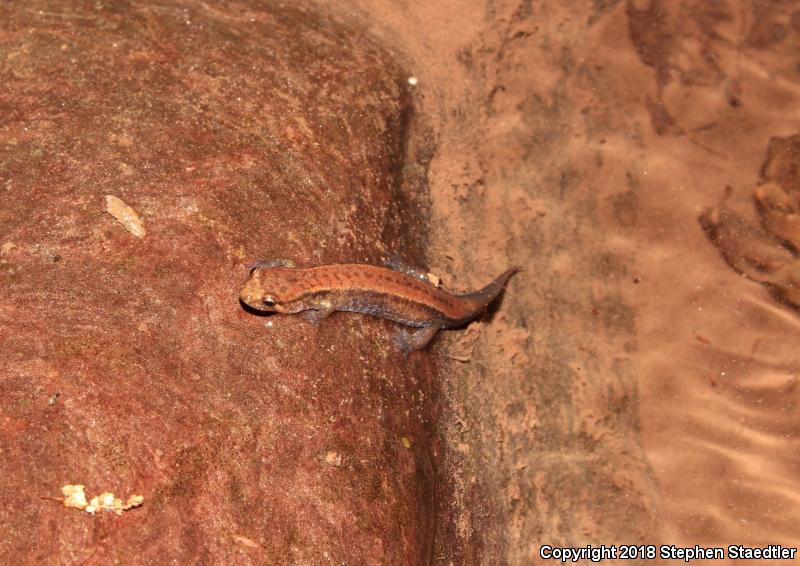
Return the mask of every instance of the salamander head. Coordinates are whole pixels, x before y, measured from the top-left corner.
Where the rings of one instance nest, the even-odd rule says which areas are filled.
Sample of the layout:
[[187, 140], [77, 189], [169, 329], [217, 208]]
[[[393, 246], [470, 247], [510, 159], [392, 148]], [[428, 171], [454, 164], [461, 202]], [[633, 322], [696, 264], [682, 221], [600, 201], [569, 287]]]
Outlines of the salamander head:
[[303, 310], [298, 303], [293, 287], [296, 286], [296, 273], [294, 269], [283, 267], [271, 267], [265, 268], [255, 267], [240, 292], [240, 301], [253, 309], [265, 312], [294, 313]]

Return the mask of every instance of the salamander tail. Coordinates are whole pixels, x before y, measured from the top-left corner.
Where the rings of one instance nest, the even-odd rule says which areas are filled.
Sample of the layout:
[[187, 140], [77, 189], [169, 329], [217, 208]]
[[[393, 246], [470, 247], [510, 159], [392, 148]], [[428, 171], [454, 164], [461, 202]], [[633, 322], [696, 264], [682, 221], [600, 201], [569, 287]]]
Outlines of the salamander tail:
[[462, 298], [475, 302], [475, 311], [480, 311], [484, 309], [496, 299], [504, 289], [510, 278], [515, 274], [523, 270], [519, 267], [512, 267], [500, 275], [493, 281], [483, 288], [477, 291], [462, 296]]

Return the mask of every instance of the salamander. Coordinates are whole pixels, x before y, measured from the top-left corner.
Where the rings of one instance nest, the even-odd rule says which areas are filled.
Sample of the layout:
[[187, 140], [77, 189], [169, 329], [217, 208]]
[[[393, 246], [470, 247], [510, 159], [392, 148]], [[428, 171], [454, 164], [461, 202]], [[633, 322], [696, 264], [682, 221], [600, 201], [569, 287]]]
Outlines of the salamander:
[[461, 295], [453, 295], [434, 286], [418, 271], [394, 262], [385, 267], [362, 264], [338, 264], [304, 268], [298, 268], [289, 260], [272, 260], [254, 265], [240, 293], [240, 299], [243, 304], [257, 311], [291, 314], [302, 313], [311, 321], [318, 323], [335, 311], [357, 312], [384, 318], [406, 326], [418, 328], [417, 332], [401, 331], [394, 341], [405, 353], [424, 348], [440, 329], [459, 327], [476, 318], [496, 299], [519, 268], [510, 268], [483, 288], [475, 292]]

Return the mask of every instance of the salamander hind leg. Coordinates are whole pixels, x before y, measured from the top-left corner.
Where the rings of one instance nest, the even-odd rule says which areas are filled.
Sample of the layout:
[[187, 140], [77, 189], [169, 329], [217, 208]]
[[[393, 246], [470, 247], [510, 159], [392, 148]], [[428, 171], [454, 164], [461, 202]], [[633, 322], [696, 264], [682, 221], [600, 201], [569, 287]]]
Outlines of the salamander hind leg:
[[427, 274], [427, 270], [419, 267], [411, 266], [396, 255], [391, 255], [383, 261], [384, 266], [404, 274], [415, 278], [428, 284], [433, 285]]
[[397, 332], [393, 338], [394, 344], [405, 354], [425, 348], [428, 344], [435, 336], [440, 329], [438, 326], [432, 325], [420, 329], [415, 332], [404, 329]]

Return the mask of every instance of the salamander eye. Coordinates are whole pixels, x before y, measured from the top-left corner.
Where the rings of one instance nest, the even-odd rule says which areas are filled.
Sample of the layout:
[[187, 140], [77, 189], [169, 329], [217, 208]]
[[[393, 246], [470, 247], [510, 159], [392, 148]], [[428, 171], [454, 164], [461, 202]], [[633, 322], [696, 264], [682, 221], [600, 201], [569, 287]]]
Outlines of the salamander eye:
[[268, 296], [262, 299], [262, 304], [266, 307], [274, 307], [276, 304], [276, 302], [272, 297]]

